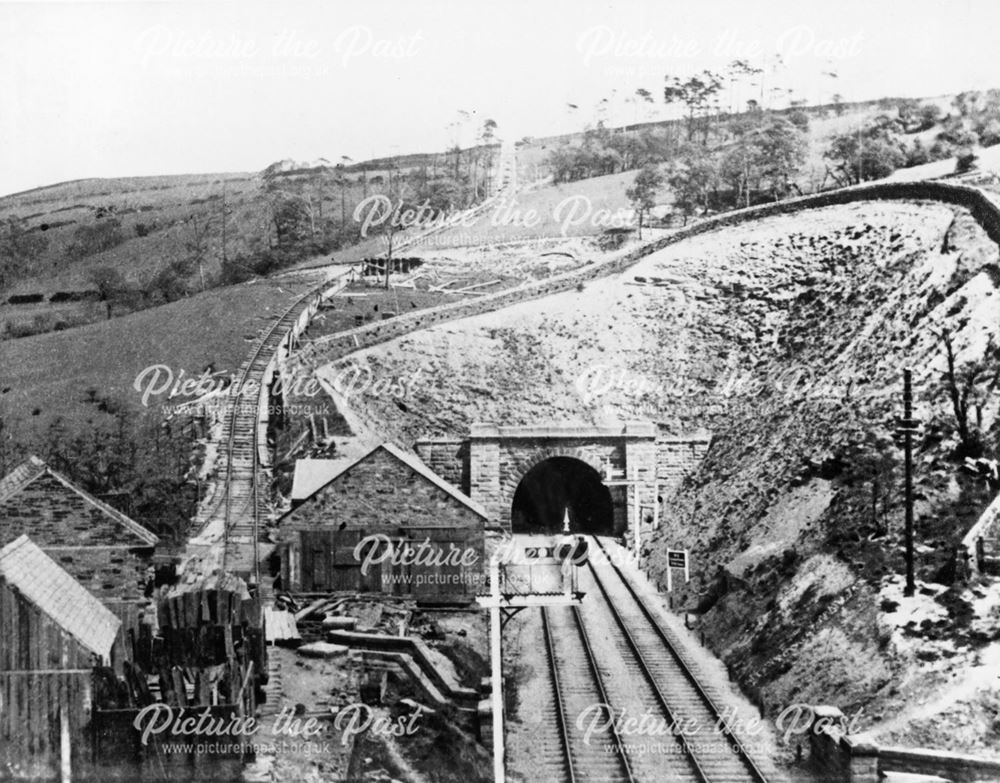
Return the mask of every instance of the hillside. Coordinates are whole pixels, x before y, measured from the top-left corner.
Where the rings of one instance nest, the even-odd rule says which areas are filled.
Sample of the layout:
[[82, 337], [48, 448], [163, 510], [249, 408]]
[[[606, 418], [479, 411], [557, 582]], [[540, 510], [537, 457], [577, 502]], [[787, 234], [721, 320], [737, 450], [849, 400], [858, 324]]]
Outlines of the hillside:
[[[800, 179], [800, 186], [811, 191], [822, 181], [825, 164], [823, 153], [834, 135], [852, 131], [881, 114], [894, 113], [897, 99], [886, 98], [876, 101], [843, 103], [838, 108], [831, 105], [801, 107], [809, 119], [809, 149]], [[584, 141], [584, 132], [527, 138], [518, 142], [518, 157], [519, 179], [524, 182], [530, 182], [552, 176], [547, 160], [552, 151], [564, 145], [578, 146]], [[637, 123], [620, 129], [622, 133], [633, 134], [645, 132], [683, 134], [683, 120], [668, 120]], [[921, 102], [937, 105], [944, 116], [955, 111], [952, 105], [953, 95], [923, 98]], [[926, 142], [936, 133], [936, 129], [919, 133], [922, 142]], [[719, 121], [723, 123], [739, 115], [723, 115]], [[780, 116], [787, 116], [792, 110], [787, 109], [774, 112]], [[910, 134], [913, 139], [919, 134]]]
[[[353, 398], [349, 416], [362, 440], [394, 439], [405, 444], [420, 436], [464, 434], [472, 421], [613, 423], [635, 418], [655, 419], [676, 433], [708, 428], [714, 442], [699, 472], [663, 508], [663, 523], [643, 548], [648, 569], [663, 584], [664, 548], [689, 547], [694, 557], [693, 581], [678, 598], [701, 616], [701, 627], [715, 650], [733, 667], [743, 686], [770, 706], [800, 701], [867, 709], [863, 725], [873, 728], [921, 688], [939, 688], [938, 710], [954, 710], [960, 693], [945, 687], [956, 677], [985, 677], [984, 643], [999, 636], [992, 598], [950, 589], [953, 547], [989, 500], [988, 487], [958, 469], [954, 420], [938, 382], [946, 362], [939, 331], [950, 330], [960, 366], [983, 357], [989, 336], [999, 343], [997, 248], [962, 210], [936, 204], [893, 202], [829, 207], [713, 232], [649, 256], [623, 275], [546, 299], [544, 308], [531, 304], [428, 329], [352, 356], [380, 377], [401, 377], [417, 371], [423, 380], [401, 406], [373, 397]], [[902, 571], [900, 453], [892, 442], [892, 425], [901, 405], [901, 367], [914, 367], [918, 417], [925, 423], [917, 457], [919, 579], [926, 586], [916, 605], [901, 603], [891, 575]], [[995, 453], [1000, 429], [995, 392], [980, 410], [988, 453]], [[932, 742], [982, 751], [986, 739], [968, 735], [947, 739], [932, 731]], [[874, 520], [870, 510], [875, 475], [882, 481]]]
[[174, 373], [197, 377], [207, 368], [229, 375], [239, 367], [259, 331], [267, 327], [300, 295], [323, 279], [322, 272], [302, 273], [213, 290], [158, 307], [64, 331], [0, 342], [0, 417], [5, 423], [8, 436], [24, 442], [40, 434], [56, 415], [74, 421], [93, 412], [86, 399], [90, 390], [122, 402], [133, 410], [160, 420], [162, 397], [144, 407], [133, 385], [137, 374], [150, 365], [166, 365]]
[[[18, 219], [28, 238], [43, 241], [44, 248], [12, 275], [0, 267], [0, 337], [11, 338], [73, 328], [115, 314], [156, 306], [206, 289], [287, 268], [319, 267], [332, 256], [339, 262], [352, 262], [384, 251], [385, 243], [375, 235], [360, 236], [353, 209], [368, 196], [401, 193], [414, 204], [427, 197], [436, 208], [466, 201], [474, 191], [480, 195], [499, 162], [497, 145], [444, 153], [421, 153], [361, 162], [344, 160], [341, 168], [322, 158], [309, 164], [282, 159], [258, 173], [78, 180], [0, 197], [0, 221]], [[527, 186], [516, 198], [481, 214], [475, 221], [433, 238], [437, 246], [479, 245], [560, 236], [589, 236], [630, 224], [635, 219], [625, 192], [636, 176], [629, 170], [552, 186], [548, 157], [564, 145], [580, 145], [584, 133], [524, 140], [517, 144], [518, 181]], [[894, 99], [862, 103], [810, 107], [794, 110], [808, 118], [805, 160], [793, 182], [801, 192], [811, 192], [831, 185], [823, 155], [835, 134], [847, 133], [897, 109]], [[613, 130], [618, 136], [643, 133], [684, 135], [683, 122], [648, 122]], [[727, 144], [726, 122], [748, 115], [725, 115], [714, 120], [712, 146]], [[906, 145], [919, 139], [929, 148], [940, 125], [903, 136]], [[953, 159], [918, 167], [933, 177], [954, 172]], [[665, 187], [658, 196], [657, 217], [669, 212], [675, 198]], [[953, 110], [950, 96], [927, 99], [946, 115]]]
[[379, 195], [411, 201], [427, 198], [438, 208], [452, 201], [457, 206], [483, 198], [499, 156], [495, 144], [449, 153], [425, 153], [346, 164], [341, 168], [323, 159], [309, 163], [281, 160], [260, 172], [78, 180], [0, 197], [0, 227], [11, 221], [30, 243], [39, 244], [11, 266], [4, 255], [0, 257], [0, 336], [5, 339], [71, 328], [100, 319], [109, 309], [119, 314], [153, 306], [283, 268], [318, 266], [334, 253], [339, 262], [355, 261], [384, 251], [375, 231], [360, 236], [353, 210], [368, 197]]

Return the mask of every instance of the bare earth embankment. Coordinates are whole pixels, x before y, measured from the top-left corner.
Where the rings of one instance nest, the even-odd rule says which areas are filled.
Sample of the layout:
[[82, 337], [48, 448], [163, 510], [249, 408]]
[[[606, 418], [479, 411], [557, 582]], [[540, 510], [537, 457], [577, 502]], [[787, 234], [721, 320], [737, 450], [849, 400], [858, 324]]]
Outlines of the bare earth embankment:
[[[996, 698], [996, 678], [988, 676], [998, 637], [996, 598], [950, 588], [949, 553], [988, 501], [988, 488], [957, 469], [953, 415], [938, 382], [946, 364], [939, 333], [949, 330], [960, 366], [983, 357], [990, 334], [1000, 343], [997, 248], [962, 210], [931, 203], [867, 203], [825, 208], [713, 232], [655, 253], [620, 276], [592, 282], [580, 290], [425, 330], [351, 356], [348, 361], [367, 364], [377, 376], [419, 376], [404, 399], [357, 395], [348, 400], [357, 436], [369, 440], [390, 438], [406, 445], [422, 435], [462, 435], [472, 421], [613, 423], [635, 418], [658, 420], [677, 433], [704, 428], [714, 433], [712, 448], [697, 474], [664, 506], [662, 527], [643, 549], [647, 568], [660, 581], [666, 545], [691, 547], [695, 560], [694, 579], [680, 600], [702, 614], [701, 625], [713, 649], [731, 665], [746, 691], [763, 699], [772, 717], [784, 705], [799, 701], [836, 704], [846, 711], [863, 710], [860, 726], [877, 730], [885, 720], [885, 739], [986, 752], [997, 744], [996, 726], [979, 725], [991, 714], [980, 702]], [[924, 589], [909, 603], [899, 601], [892, 575], [901, 572], [901, 453], [892, 441], [892, 426], [901, 405], [901, 370], [914, 367], [917, 416], [926, 423], [916, 459], [918, 576]], [[912, 708], [917, 719], [952, 709], [974, 728], [958, 733], [888, 720]], [[997, 448], [996, 394], [983, 398], [982, 425], [989, 451]], [[875, 512], [871, 510], [875, 474], [881, 481]], [[967, 678], [976, 678], [986, 690], [969, 688]]]

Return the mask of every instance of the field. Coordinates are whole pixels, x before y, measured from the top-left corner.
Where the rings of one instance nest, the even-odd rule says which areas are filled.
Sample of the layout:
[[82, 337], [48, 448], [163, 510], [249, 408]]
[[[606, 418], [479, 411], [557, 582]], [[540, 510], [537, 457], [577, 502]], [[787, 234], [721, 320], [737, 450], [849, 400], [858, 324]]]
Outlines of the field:
[[624, 194], [634, 178], [634, 172], [624, 172], [565, 184], [549, 184], [518, 193], [515, 200], [487, 210], [467, 225], [457, 226], [429, 239], [429, 243], [444, 247], [483, 245], [515, 241], [568, 237], [592, 236], [602, 233], [608, 228], [630, 225], [632, 210]]
[[[27, 229], [44, 233], [49, 246], [28, 273], [2, 293], [4, 302], [12, 295], [95, 289], [90, 277], [97, 267], [111, 267], [121, 272], [127, 280], [140, 283], [172, 262], [189, 257], [196, 242], [204, 245], [204, 262], [192, 277], [195, 290], [202, 275], [208, 280], [219, 272], [222, 257], [232, 258], [272, 244], [276, 240], [270, 203], [277, 193], [295, 193], [309, 201], [317, 227], [328, 220], [352, 222], [353, 208], [367, 196], [388, 191], [388, 173], [377, 160], [359, 171], [360, 164], [347, 168], [343, 193], [332, 170], [320, 181], [314, 171], [302, 172], [294, 169], [265, 177], [264, 172], [187, 175], [78, 180], [0, 197], [0, 220], [15, 216], [25, 220]], [[120, 221], [121, 241], [109, 248], [72, 260], [68, 251], [77, 229], [111, 219]], [[426, 167], [430, 175], [451, 165], [442, 155], [418, 155], [401, 158], [399, 171], [404, 175], [415, 174], [417, 165]], [[369, 253], [375, 245], [367, 245], [352, 253]]]
[[[26, 221], [29, 228], [44, 232], [50, 246], [31, 273], [14, 285], [8, 293], [51, 293], [62, 290], [72, 291], [93, 288], [88, 277], [95, 268], [107, 265], [119, 270], [129, 280], [137, 281], [183, 255], [192, 232], [191, 218], [207, 219], [221, 214], [224, 186], [231, 231], [229, 252], [234, 254], [246, 249], [245, 236], [252, 230], [260, 230], [261, 215], [255, 203], [259, 182], [256, 175], [232, 173], [76, 181], [33, 190], [0, 199], [0, 219], [16, 215]], [[96, 223], [99, 213], [120, 219], [124, 239], [121, 244], [74, 262], [67, 260], [66, 251], [78, 226]], [[207, 273], [217, 272], [217, 266], [209, 266]]]
[[0, 415], [16, 438], [26, 439], [42, 431], [56, 415], [76, 423], [92, 413], [94, 406], [84, 403], [90, 389], [120, 401], [141, 414], [160, 418], [166, 398], [157, 398], [144, 408], [132, 382], [147, 366], [164, 364], [175, 374], [198, 375], [207, 368], [228, 373], [236, 370], [247, 353], [253, 339], [299, 296], [323, 277], [318, 273], [301, 273], [214, 290], [156, 308], [70, 330], [0, 342]]
[[[880, 100], [842, 105], [840, 115], [830, 107], [804, 107], [809, 119], [809, 145], [805, 163], [798, 179], [799, 186], [805, 190], [815, 190], [822, 181], [826, 165], [823, 154], [833, 136], [853, 131], [866, 122], [881, 114], [894, 113], [895, 108], [885, 109]], [[583, 140], [583, 133], [575, 133], [526, 139], [518, 145], [518, 176], [522, 183], [534, 182], [551, 176], [551, 170], [546, 161], [551, 152], [566, 144], [579, 145]], [[644, 123], [631, 127], [641, 131], [647, 129], [658, 131], [673, 127], [675, 133], [683, 133], [683, 128], [675, 121]], [[955, 110], [951, 107], [952, 95], [921, 99], [921, 103], [932, 103], [939, 106], [943, 116]], [[910, 144], [918, 135], [925, 146], [930, 146], [939, 128], [934, 128], [919, 134], [910, 134], [905, 137]]]

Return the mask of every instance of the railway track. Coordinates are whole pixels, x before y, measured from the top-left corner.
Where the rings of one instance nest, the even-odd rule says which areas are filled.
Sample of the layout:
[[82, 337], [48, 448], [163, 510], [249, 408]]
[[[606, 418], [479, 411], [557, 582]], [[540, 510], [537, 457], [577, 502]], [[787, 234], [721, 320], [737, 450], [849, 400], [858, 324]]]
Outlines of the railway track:
[[261, 386], [269, 365], [305, 309], [331, 287], [345, 282], [326, 280], [297, 298], [268, 328], [256, 341], [248, 357], [239, 368], [236, 381], [230, 387], [223, 416], [221, 437], [223, 461], [221, 487], [216, 496], [200, 510], [195, 520], [197, 535], [192, 542], [195, 551], [186, 570], [191, 581], [203, 578], [216, 569], [253, 574], [260, 585], [258, 548], [260, 525], [268, 510], [267, 494], [263, 489], [269, 479], [259, 460], [259, 406]]
[[613, 724], [595, 736], [588, 736], [585, 727], [578, 724], [578, 718], [589, 710], [601, 709], [600, 721], [608, 721], [607, 709], [608, 697], [577, 606], [542, 608], [542, 620], [551, 684], [550, 714], [545, 715], [548, 734], [536, 737], [535, 745], [542, 748], [546, 759], [552, 758], [538, 773], [546, 772], [545, 780], [563, 780], [575, 783], [590, 781], [605, 783], [631, 783], [634, 779], [624, 745]]
[[[260, 524], [268, 510], [266, 487], [270, 478], [259, 462], [259, 410], [261, 382], [277, 350], [312, 299], [319, 296], [334, 283], [327, 280], [302, 295], [278, 318], [256, 342], [249, 356], [239, 368], [237, 381], [230, 389], [223, 418], [219, 460], [224, 460], [223, 477], [214, 497], [200, 507], [194, 521], [197, 533], [190, 542], [184, 569], [186, 582], [199, 581], [217, 570], [254, 574], [262, 591], [269, 592], [260, 578], [258, 550]], [[502, 176], [501, 185], [493, 196], [466, 211], [465, 216], [482, 213], [516, 189], [516, 158], [512, 147], [508, 148], [505, 158], [498, 167]], [[439, 225], [397, 242], [394, 252], [418, 244], [427, 237], [446, 229]]]
[[[196, 536], [191, 543], [185, 569], [187, 581], [198, 581], [216, 570], [254, 574], [258, 585], [267, 593], [266, 587], [260, 578], [258, 548], [260, 526], [268, 511], [266, 487], [270, 477], [259, 463], [259, 410], [261, 382], [277, 350], [309, 303], [334, 284], [328, 280], [311, 289], [293, 302], [256, 342], [249, 356], [238, 369], [238, 381], [231, 386], [223, 418], [220, 459], [224, 460], [223, 477], [217, 495], [199, 511], [195, 519]], [[395, 252], [418, 243], [427, 236], [441, 231], [442, 227], [435, 227], [398, 243]], [[498, 195], [468, 210], [469, 214], [480, 213], [494, 203]]]
[[[676, 734], [680, 752], [666, 757], [661, 753], [647, 759], [645, 754], [636, 757], [634, 765], [636, 778], [660, 781], [692, 781], [704, 783], [766, 783], [766, 778], [740, 739], [728, 724], [727, 717], [699, 680], [694, 667], [675, 636], [661, 625], [599, 540], [591, 537], [591, 549], [604, 555], [600, 566], [589, 563], [589, 572], [603, 600], [603, 609], [609, 616], [608, 630], [618, 651], [624, 651], [623, 662], [635, 684], [633, 696], [649, 714], [664, 718], [668, 725], [688, 729]], [[668, 742], [672, 738], [668, 735], [656, 737], [629, 737], [624, 742], [640, 744], [652, 740]], [[613, 693], [610, 704], [618, 710]]]

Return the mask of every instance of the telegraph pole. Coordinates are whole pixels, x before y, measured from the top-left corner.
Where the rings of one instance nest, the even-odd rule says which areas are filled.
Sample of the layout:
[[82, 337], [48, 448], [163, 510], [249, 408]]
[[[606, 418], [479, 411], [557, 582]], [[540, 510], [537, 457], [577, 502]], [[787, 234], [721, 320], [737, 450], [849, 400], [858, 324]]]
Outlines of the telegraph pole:
[[913, 490], [912, 436], [919, 423], [912, 416], [912, 371], [907, 367], [903, 372], [904, 378], [904, 388], [903, 395], [904, 411], [903, 418], [900, 422], [900, 428], [904, 437], [905, 503], [905, 539], [906, 583], [903, 595], [912, 596], [915, 591], [914, 566], [914, 535]]

